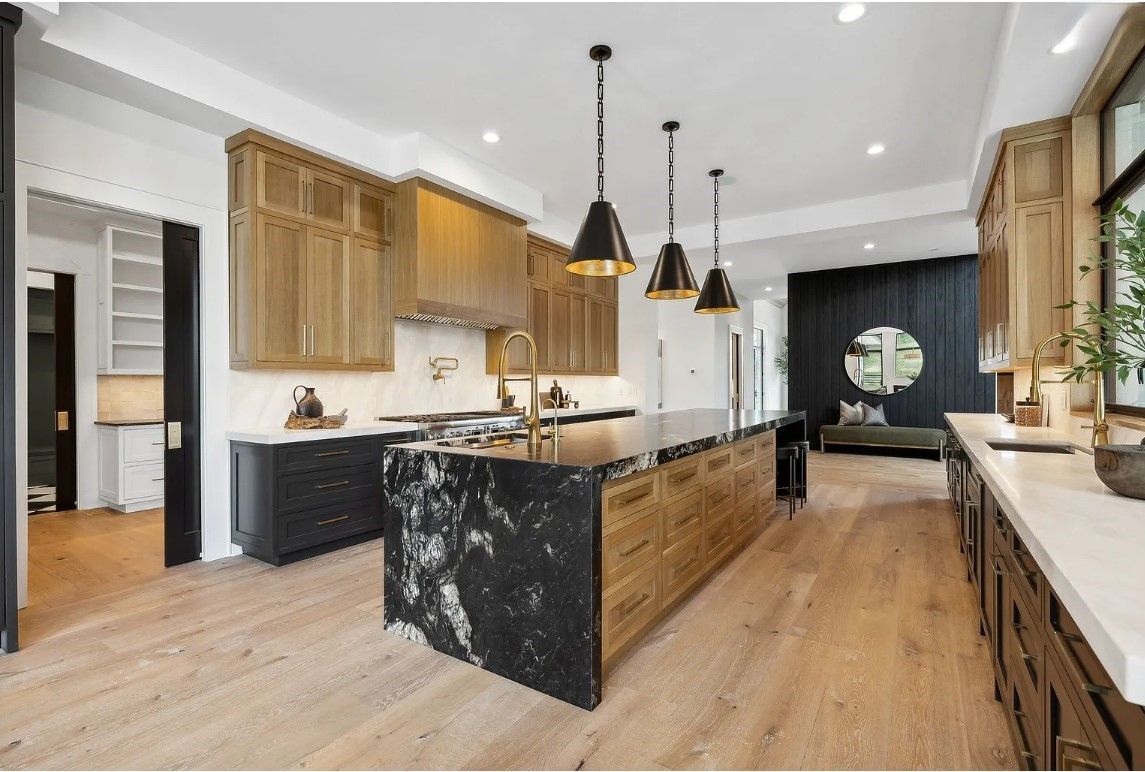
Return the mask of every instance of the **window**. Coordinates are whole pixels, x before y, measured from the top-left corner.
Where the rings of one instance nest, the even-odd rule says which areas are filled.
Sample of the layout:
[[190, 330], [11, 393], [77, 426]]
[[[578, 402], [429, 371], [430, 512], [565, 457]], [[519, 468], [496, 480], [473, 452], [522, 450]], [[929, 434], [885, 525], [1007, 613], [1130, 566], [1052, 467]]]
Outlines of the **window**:
[[921, 371], [923, 360], [921, 348], [916, 340], [909, 333], [899, 332], [896, 337], [895, 378], [906, 378], [912, 381], [918, 377]]
[[[1121, 200], [1134, 212], [1145, 212], [1145, 54], [1137, 60], [1101, 112], [1102, 138], [1102, 174], [1104, 190], [1100, 199], [1103, 214], [1108, 213], [1114, 200]], [[1137, 371], [1124, 384], [1115, 376], [1107, 375], [1105, 381], [1106, 399], [1112, 411], [1145, 415], [1145, 371]], [[1122, 277], [1107, 269], [1104, 276], [1102, 298], [1104, 304], [1109, 305], [1118, 298], [1125, 303], [1127, 285]], [[1103, 248], [1108, 258], [1113, 245], [1107, 243]]]
[[864, 346], [867, 353], [863, 360], [863, 386], [868, 392], [879, 393], [884, 386], [882, 349], [883, 341], [882, 335], [876, 334], [872, 335], [859, 335], [860, 343]]

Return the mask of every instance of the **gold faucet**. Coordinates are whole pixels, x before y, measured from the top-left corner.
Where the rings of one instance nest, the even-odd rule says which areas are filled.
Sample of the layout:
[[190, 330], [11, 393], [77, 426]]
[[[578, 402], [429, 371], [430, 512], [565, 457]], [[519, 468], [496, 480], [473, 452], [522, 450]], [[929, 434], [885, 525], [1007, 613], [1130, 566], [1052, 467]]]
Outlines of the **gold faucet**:
[[[1093, 424], [1082, 428], [1092, 428], [1091, 448], [1110, 444], [1109, 427], [1105, 413], [1104, 380], [1104, 373], [1099, 371], [1094, 373], [1093, 383], [1094, 387]], [[1043, 348], [1056, 340], [1071, 338], [1065, 333], [1056, 333], [1043, 339], [1035, 349], [1031, 366], [1031, 384], [1027, 404], [1034, 405], [1040, 405], [1042, 400], [1040, 374], [1040, 361]]]
[[[542, 439], [540, 424], [540, 416], [537, 363], [537, 348], [534, 338], [527, 332], [518, 330], [512, 332], [505, 338], [500, 355], [498, 373], [497, 398], [503, 400], [508, 396], [507, 381], [530, 381], [531, 386], [530, 401], [530, 411], [525, 421], [528, 432], [527, 447], [530, 452], [540, 451]], [[517, 337], [523, 338], [527, 343], [530, 350], [530, 378], [506, 378], [506, 355], [509, 344]]]
[[548, 407], [551, 402], [553, 410], [553, 422], [551, 435], [552, 439], [554, 454], [556, 454], [559, 450], [560, 433], [559, 432], [559, 407], [556, 401], [551, 398], [545, 398], [542, 408]]

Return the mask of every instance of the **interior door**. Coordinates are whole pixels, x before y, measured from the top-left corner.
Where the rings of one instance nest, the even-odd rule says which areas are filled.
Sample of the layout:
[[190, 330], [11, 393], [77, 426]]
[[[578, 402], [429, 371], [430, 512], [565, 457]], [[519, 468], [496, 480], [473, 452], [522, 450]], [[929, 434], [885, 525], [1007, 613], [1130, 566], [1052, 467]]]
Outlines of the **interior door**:
[[75, 510], [77, 495], [76, 486], [75, 367], [75, 322], [74, 307], [75, 303], [74, 276], [69, 274], [54, 274], [55, 298], [55, 376], [56, 480], [56, 511]]
[[201, 483], [199, 290], [199, 234], [195, 227], [163, 222], [164, 412], [166, 435], [164, 490], [165, 565], [170, 566], [197, 560], [201, 557]]
[[729, 334], [729, 405], [732, 410], [742, 410], [742, 332], [731, 330]]
[[343, 363], [348, 361], [348, 286], [350, 251], [350, 237], [345, 235], [307, 227], [307, 270], [306, 317], [309, 335], [307, 352], [309, 361], [324, 363]]

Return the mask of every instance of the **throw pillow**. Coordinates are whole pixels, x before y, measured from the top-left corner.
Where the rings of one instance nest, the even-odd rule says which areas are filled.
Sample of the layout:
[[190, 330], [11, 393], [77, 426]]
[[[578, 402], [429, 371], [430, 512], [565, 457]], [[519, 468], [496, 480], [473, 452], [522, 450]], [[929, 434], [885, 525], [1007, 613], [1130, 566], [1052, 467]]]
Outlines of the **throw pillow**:
[[873, 406], [863, 403], [863, 415], [862, 426], [889, 426], [884, 412], [883, 405]]
[[839, 418], [838, 425], [843, 426], [852, 425], [857, 426], [862, 425], [864, 413], [862, 408], [863, 403], [859, 402], [852, 406], [844, 401], [840, 400], [839, 405]]

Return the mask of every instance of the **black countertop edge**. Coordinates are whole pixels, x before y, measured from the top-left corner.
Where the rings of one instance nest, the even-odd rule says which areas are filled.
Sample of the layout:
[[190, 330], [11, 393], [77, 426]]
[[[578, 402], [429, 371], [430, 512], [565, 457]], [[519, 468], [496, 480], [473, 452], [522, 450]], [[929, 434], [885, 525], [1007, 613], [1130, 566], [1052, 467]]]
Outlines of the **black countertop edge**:
[[[546, 466], [564, 466], [576, 469], [588, 469], [601, 474], [605, 481], [617, 479], [633, 474], [729, 443], [806, 420], [805, 411], [788, 411], [781, 415], [773, 415], [785, 411], [761, 411], [772, 416], [759, 421], [665, 447], [635, 453], [627, 452], [617, 457], [611, 455], [608, 448], [602, 448], [598, 453], [600, 460], [586, 460], [593, 452], [582, 447], [573, 452], [561, 451], [554, 457], [551, 444], [546, 440], [539, 455], [529, 455], [523, 443], [507, 448], [483, 449], [441, 446], [434, 441], [427, 441], [388, 446], [384, 453], [413, 453], [434, 452], [481, 457], [509, 462], [542, 464]], [[672, 415], [668, 413], [616, 419], [584, 425], [587, 432], [602, 425]], [[577, 437], [565, 434], [561, 441], [567, 446], [578, 441]], [[564, 429], [569, 433], [576, 429], [575, 425]], [[706, 411], [729, 413], [742, 411]], [[676, 411], [681, 414], [698, 411]], [[593, 440], [585, 438], [584, 443], [589, 444]]]

